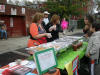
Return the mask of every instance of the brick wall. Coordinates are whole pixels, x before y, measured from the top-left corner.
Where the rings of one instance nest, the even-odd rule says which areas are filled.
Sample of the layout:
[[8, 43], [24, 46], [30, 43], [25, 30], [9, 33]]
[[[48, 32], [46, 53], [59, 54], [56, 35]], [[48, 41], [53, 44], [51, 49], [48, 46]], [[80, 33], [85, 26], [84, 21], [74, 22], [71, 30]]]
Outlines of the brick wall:
[[[25, 7], [13, 5], [8, 4], [6, 5], [5, 6], [5, 12], [3, 13], [0, 12], [0, 15], [11, 15], [11, 8], [13, 8], [17, 10], [17, 15], [15, 16], [25, 16], [26, 24], [29, 25], [32, 23], [32, 15], [34, 15], [37, 11], [37, 10]], [[22, 14], [22, 8], [25, 8], [25, 14]]]
[[25, 14], [23, 15], [22, 12], [22, 8], [24, 7], [13, 5], [8, 5], [7, 3], [6, 8], [5, 16], [6, 15], [11, 15], [11, 8], [16, 9], [17, 10], [16, 14], [17, 13], [16, 15], [18, 16], [25, 16]]
[[7, 0], [0, 0], [1, 5], [2, 4], [6, 4], [7, 2]]
[[28, 8], [26, 8], [26, 24], [30, 25], [32, 22], [32, 16], [38, 11]]
[[[15, 16], [24, 16], [25, 23], [27, 32], [28, 32], [28, 29], [30, 25], [32, 22], [32, 16], [38, 11], [35, 9], [33, 9], [25, 7], [13, 5], [7, 4], [5, 4], [5, 12], [1, 13], [0, 11], [0, 16], [3, 16], [1, 15], [6, 16], [14, 16], [12, 15], [11, 14], [11, 8], [13, 8], [17, 10], [16, 14], [17, 13]], [[25, 8], [25, 14], [22, 14], [22, 8]]]

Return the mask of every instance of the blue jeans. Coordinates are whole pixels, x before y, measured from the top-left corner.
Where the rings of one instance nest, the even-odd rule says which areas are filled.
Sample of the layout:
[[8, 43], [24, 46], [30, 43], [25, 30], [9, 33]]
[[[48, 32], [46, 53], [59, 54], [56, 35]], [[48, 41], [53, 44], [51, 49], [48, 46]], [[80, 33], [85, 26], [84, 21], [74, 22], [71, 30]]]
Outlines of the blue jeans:
[[3, 34], [5, 34], [5, 39], [7, 39], [7, 34], [6, 30], [0, 30], [1, 34], [1, 39], [3, 39]]

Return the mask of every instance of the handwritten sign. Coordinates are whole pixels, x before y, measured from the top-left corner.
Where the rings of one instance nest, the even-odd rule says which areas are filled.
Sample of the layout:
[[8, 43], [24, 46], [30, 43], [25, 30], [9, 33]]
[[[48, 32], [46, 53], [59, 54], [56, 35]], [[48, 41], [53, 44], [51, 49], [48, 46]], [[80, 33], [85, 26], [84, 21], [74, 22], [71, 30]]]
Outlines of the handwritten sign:
[[49, 48], [51, 49], [48, 49], [41, 51], [35, 53], [35, 60], [37, 65], [37, 69], [39, 74], [40, 75], [48, 71], [48, 69], [55, 67], [56, 67], [57, 63], [54, 51], [54, 48]]

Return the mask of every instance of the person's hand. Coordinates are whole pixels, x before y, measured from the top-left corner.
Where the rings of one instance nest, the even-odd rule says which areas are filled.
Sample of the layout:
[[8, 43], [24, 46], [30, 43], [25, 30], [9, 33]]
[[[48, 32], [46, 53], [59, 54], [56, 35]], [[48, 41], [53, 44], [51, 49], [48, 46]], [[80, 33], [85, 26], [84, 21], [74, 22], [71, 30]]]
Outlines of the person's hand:
[[49, 30], [49, 31], [56, 30], [56, 25], [54, 25], [50, 27]]
[[83, 35], [87, 38], [89, 37], [88, 34]]
[[51, 33], [48, 33], [48, 36], [46, 37], [51, 38], [52, 37]]
[[84, 28], [85, 30], [89, 29], [89, 26], [87, 25], [86, 24]]
[[90, 53], [88, 53], [87, 56], [90, 57]]
[[54, 25], [53, 28], [53, 30], [56, 30], [56, 25]]
[[50, 33], [53, 29], [53, 26], [52, 25], [49, 29]]
[[51, 38], [52, 37], [51, 33], [46, 33], [46, 37]]

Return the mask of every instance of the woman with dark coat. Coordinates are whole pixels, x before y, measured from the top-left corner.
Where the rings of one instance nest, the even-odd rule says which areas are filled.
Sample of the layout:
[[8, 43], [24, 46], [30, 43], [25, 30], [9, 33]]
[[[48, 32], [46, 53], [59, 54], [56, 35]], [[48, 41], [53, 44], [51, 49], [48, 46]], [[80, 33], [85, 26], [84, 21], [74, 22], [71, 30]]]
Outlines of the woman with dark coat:
[[59, 22], [60, 22], [60, 17], [57, 15], [53, 15], [51, 19], [50, 24], [49, 22], [47, 26], [46, 24], [47, 28], [46, 26], [47, 30], [46, 28], [47, 33], [51, 33], [52, 37], [53, 38], [47, 38], [47, 42], [49, 42], [53, 41], [57, 39], [59, 39], [59, 32], [63, 32], [63, 29], [62, 31], [61, 26]]

